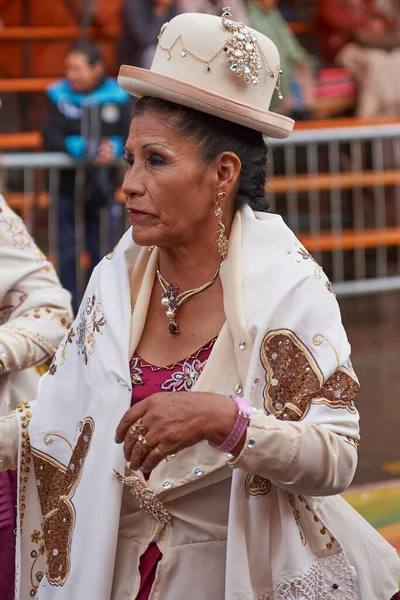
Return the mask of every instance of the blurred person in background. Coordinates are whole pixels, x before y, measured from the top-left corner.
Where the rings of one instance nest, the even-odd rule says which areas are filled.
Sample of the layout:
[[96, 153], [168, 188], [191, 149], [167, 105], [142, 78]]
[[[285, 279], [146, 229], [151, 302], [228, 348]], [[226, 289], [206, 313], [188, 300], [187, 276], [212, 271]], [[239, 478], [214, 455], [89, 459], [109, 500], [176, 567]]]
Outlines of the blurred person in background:
[[291, 30], [277, 6], [277, 0], [247, 0], [248, 24], [270, 38], [276, 45], [280, 53], [281, 63], [283, 73], [280, 84], [283, 99], [281, 101], [276, 92], [273, 98], [271, 109], [280, 113], [288, 115], [298, 120], [313, 117], [315, 102], [314, 95], [315, 83], [311, 65], [310, 57]]
[[[88, 275], [100, 259], [100, 215], [102, 207], [109, 207], [109, 247], [114, 246], [119, 236], [122, 211], [115, 201], [116, 171], [111, 165], [123, 155], [124, 143], [129, 128], [130, 106], [129, 95], [120, 88], [115, 78], [107, 78], [103, 56], [98, 45], [88, 40], [80, 40], [70, 49], [65, 60], [66, 78], [47, 88], [48, 104], [47, 114], [43, 123], [43, 135], [45, 148], [50, 151], [67, 152], [72, 158], [85, 161], [85, 246], [90, 255], [91, 263]], [[77, 304], [75, 224], [75, 175], [72, 170], [61, 171], [58, 205], [58, 215], [59, 267], [61, 282], [72, 294], [75, 308]]]
[[126, 64], [146, 68], [150, 67], [155, 51], [158, 34], [163, 24], [177, 15], [179, 11], [177, 2], [174, 0], [124, 0], [121, 15], [121, 20], [122, 34], [119, 49], [119, 63]]
[[[72, 316], [69, 293], [61, 287], [53, 267], [46, 259], [35, 244], [22, 221], [9, 207], [4, 198], [0, 195], [0, 422], [10, 417], [4, 417], [24, 401], [30, 401], [35, 397], [40, 373], [35, 367], [43, 364], [50, 360], [62, 338], [72, 322]], [[17, 489], [17, 477], [14, 471], [0, 472], [0, 594], [1, 600], [14, 600], [14, 566]], [[0, 439], [0, 466], [2, 463], [2, 443]], [[24, 492], [23, 485], [21, 491], [22, 496]]]
[[356, 113], [358, 117], [365, 118], [400, 115], [400, 62], [399, 37], [395, 18], [379, 8], [378, 4], [370, 0], [321, 0], [317, 17], [317, 32], [323, 57], [327, 63], [341, 65], [351, 70], [359, 85], [359, 95]]
[[[178, 0], [179, 13], [187, 12], [204, 13], [219, 15], [223, 12], [223, 8], [228, 4], [225, 0]], [[244, 0], [230, 0], [228, 3], [231, 8], [232, 13], [235, 14], [236, 20], [248, 24], [248, 15], [246, 9]]]

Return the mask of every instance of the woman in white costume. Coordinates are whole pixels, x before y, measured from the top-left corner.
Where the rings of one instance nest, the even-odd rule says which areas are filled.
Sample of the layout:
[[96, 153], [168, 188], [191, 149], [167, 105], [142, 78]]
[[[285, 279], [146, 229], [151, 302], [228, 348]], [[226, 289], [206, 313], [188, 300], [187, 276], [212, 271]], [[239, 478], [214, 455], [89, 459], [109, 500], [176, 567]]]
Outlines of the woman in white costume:
[[278, 51], [268, 38], [233, 21], [226, 12], [222, 18], [198, 14], [181, 14], [162, 28], [152, 69], [121, 67], [119, 84], [139, 99], [126, 146], [127, 171], [123, 189], [132, 227], [114, 250], [94, 271], [76, 320], [58, 350], [35, 402], [21, 407], [1, 428], [3, 464], [20, 470], [25, 491], [24, 507], [19, 506], [17, 599], [73, 600], [205, 600], [389, 600], [397, 592], [400, 568], [395, 550], [337, 495], [349, 485], [356, 469], [359, 434], [356, 398], [358, 383], [350, 362], [350, 350], [332, 288], [322, 270], [278, 216], [267, 212], [264, 194], [268, 153], [262, 136], [287, 137], [294, 122], [267, 109], [281, 76]]
[[[0, 195], [0, 421], [8, 419], [7, 415], [24, 400], [32, 400], [36, 395], [39, 378], [38, 366], [50, 361], [59, 343], [72, 323], [72, 315], [69, 293], [61, 287], [53, 267], [45, 258], [33, 241], [21, 219], [10, 209], [4, 198]], [[17, 484], [15, 471], [0, 472], [0, 586], [2, 600], [12, 600], [14, 596], [13, 592], [15, 541], [16, 501]], [[0, 439], [0, 466], [1, 462], [1, 437]]]

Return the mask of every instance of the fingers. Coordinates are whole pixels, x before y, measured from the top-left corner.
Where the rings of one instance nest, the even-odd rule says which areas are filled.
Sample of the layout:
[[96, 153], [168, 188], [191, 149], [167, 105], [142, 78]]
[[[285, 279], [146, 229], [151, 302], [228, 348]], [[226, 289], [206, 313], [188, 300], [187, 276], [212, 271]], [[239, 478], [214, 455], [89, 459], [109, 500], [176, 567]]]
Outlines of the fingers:
[[146, 398], [139, 403], [132, 407], [127, 411], [126, 411], [117, 427], [116, 431], [115, 442], [118, 443], [123, 443], [127, 435], [129, 428], [142, 418], [143, 418], [147, 410], [147, 406], [148, 402]]
[[145, 472], [149, 472], [153, 470], [164, 460], [170, 460], [169, 456], [165, 453], [164, 453], [162, 449], [162, 445], [159, 444], [154, 447], [152, 451], [148, 453], [140, 468]]
[[[141, 442], [147, 432], [147, 427], [143, 423], [141, 418], [139, 421], [130, 427], [127, 434], [125, 439], [123, 448], [125, 459], [130, 462], [133, 448], [137, 442]], [[145, 447], [147, 447], [147, 442], [145, 439], [145, 443], [141, 444]]]
[[134, 445], [131, 457], [131, 466], [132, 470], [136, 470], [140, 469], [144, 472], [150, 472], [156, 468], [163, 460], [171, 460], [170, 456], [165, 451], [164, 453], [162, 444], [156, 444], [152, 449], [144, 448], [146, 449], [140, 448], [140, 442]]
[[140, 441], [138, 441], [133, 445], [131, 454], [129, 458], [130, 466], [132, 470], [136, 471], [143, 468], [143, 463], [146, 461], [147, 457], [152, 450], [152, 448], [150, 445], [146, 446]]

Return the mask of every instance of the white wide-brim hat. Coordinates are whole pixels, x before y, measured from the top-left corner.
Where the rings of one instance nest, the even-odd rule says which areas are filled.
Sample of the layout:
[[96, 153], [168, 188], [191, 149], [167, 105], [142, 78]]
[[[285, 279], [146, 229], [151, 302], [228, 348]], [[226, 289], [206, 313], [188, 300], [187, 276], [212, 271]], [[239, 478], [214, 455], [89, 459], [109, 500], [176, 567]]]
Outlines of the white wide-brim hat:
[[135, 97], [149, 96], [163, 99], [207, 113], [261, 132], [269, 137], [282, 139], [290, 136], [295, 122], [290, 118], [268, 110], [275, 90], [279, 93], [281, 71], [279, 53], [274, 43], [263, 34], [229, 19], [230, 13], [226, 11], [221, 18], [207, 14], [185, 13], [177, 16], [163, 26], [158, 37], [158, 43], [154, 59], [150, 70], [131, 66], [121, 66], [118, 81], [121, 87]]

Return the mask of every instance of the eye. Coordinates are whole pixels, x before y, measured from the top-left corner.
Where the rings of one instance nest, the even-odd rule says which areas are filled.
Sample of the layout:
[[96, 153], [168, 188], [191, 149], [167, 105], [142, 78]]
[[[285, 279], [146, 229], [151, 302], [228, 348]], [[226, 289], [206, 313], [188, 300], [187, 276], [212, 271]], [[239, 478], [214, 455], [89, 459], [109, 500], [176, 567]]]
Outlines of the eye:
[[134, 162], [134, 157], [131, 155], [126, 155], [126, 153], [123, 157], [124, 162], [130, 167], [133, 166]]
[[149, 157], [149, 161], [152, 166], [161, 166], [167, 164], [167, 162], [165, 158], [159, 154], [157, 153], [151, 153]]

